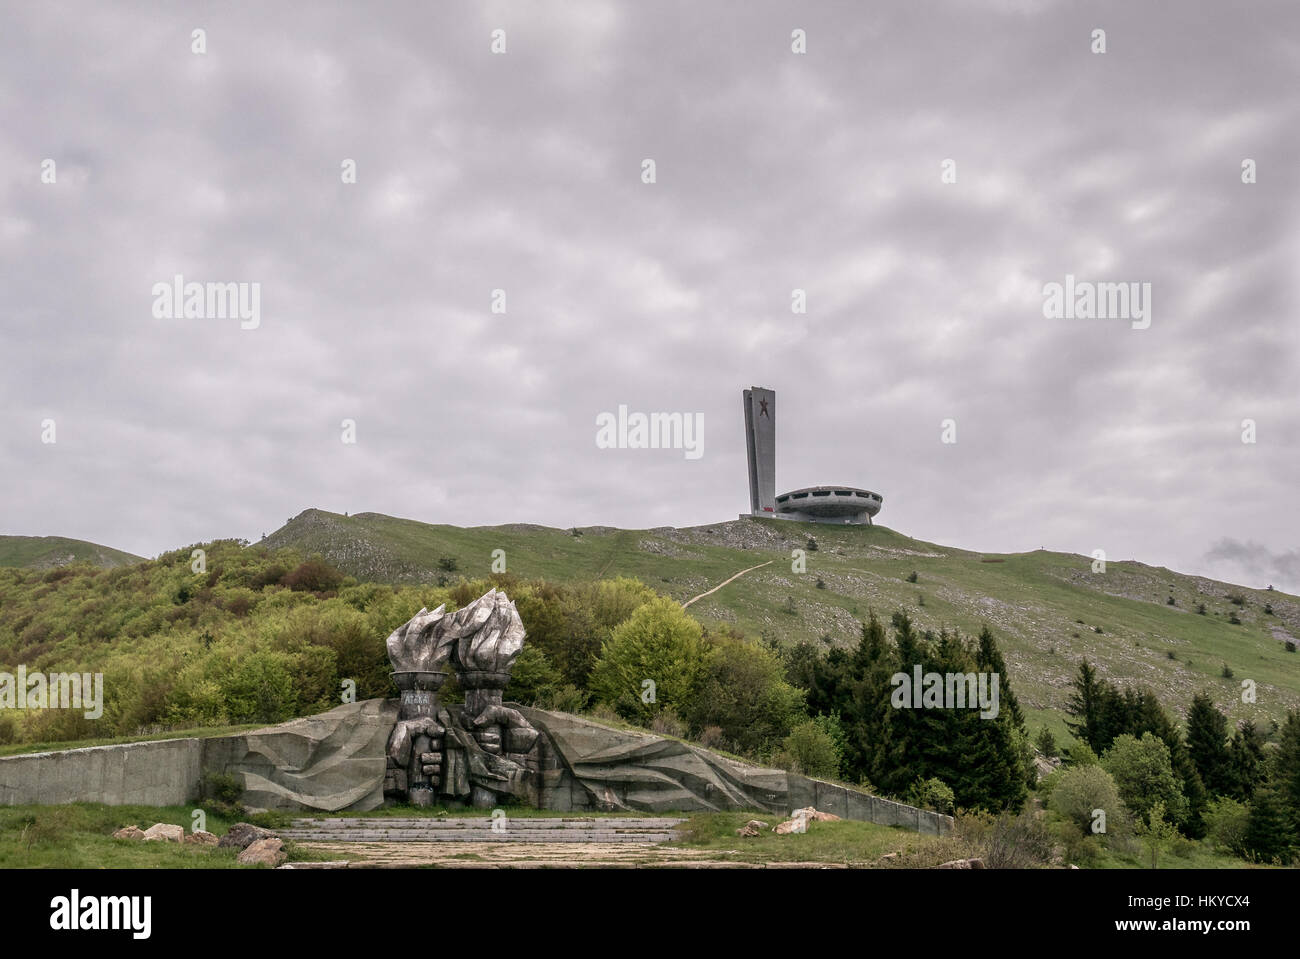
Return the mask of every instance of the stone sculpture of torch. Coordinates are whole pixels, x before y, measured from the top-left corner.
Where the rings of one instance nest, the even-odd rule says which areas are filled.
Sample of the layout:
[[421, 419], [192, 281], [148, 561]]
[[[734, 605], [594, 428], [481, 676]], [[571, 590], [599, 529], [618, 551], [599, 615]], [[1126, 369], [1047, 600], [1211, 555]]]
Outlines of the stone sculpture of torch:
[[396, 768], [405, 773], [405, 791], [413, 805], [432, 806], [435, 788], [439, 782], [445, 729], [437, 721], [438, 691], [446, 680], [445, 666], [452, 652], [453, 638], [444, 631], [445, 606], [440, 606], [431, 612], [424, 608], [389, 636], [386, 644], [395, 682], [402, 694], [398, 720], [389, 741], [389, 756]]
[[527, 752], [538, 735], [518, 712], [502, 706], [502, 692], [509, 681], [511, 669], [523, 646], [525, 630], [514, 603], [503, 593], [493, 589], [454, 614], [446, 628], [448, 634], [457, 637], [453, 659], [465, 697], [463, 714], [465, 723], [485, 752], [500, 755], [503, 751], [503, 732], [509, 736], [508, 751]]

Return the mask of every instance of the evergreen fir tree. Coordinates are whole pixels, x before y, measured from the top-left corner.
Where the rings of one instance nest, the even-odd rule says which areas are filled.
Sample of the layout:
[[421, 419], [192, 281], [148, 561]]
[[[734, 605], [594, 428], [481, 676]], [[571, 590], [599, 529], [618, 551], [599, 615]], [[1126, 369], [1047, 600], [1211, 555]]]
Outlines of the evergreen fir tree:
[[1067, 721], [1067, 727], [1076, 738], [1087, 744], [1094, 753], [1100, 755], [1110, 743], [1110, 739], [1102, 742], [1104, 736], [1102, 711], [1106, 685], [1098, 679], [1095, 669], [1084, 659], [1080, 663], [1078, 675], [1072, 683], [1074, 691], [1065, 707], [1067, 713], [1079, 721], [1075, 722]]
[[1263, 755], [1264, 736], [1258, 731], [1253, 721], [1245, 721], [1234, 733], [1229, 747], [1231, 788], [1229, 794], [1240, 801], [1249, 801], [1265, 770]]
[[1199, 693], [1194, 696], [1187, 715], [1186, 728], [1186, 739], [1188, 751], [1207, 792], [1213, 795], [1223, 795], [1231, 793], [1234, 786], [1232, 764], [1228, 742], [1226, 717], [1214, 705], [1210, 696], [1205, 693]]
[[1260, 861], [1271, 862], [1276, 858], [1285, 862], [1296, 839], [1278, 783], [1266, 778], [1257, 788], [1251, 804], [1250, 813], [1244, 838], [1244, 845], [1247, 851]]
[[1279, 732], [1278, 747], [1272, 759], [1272, 777], [1275, 781], [1279, 799], [1288, 818], [1292, 834], [1300, 838], [1300, 711], [1290, 710]]

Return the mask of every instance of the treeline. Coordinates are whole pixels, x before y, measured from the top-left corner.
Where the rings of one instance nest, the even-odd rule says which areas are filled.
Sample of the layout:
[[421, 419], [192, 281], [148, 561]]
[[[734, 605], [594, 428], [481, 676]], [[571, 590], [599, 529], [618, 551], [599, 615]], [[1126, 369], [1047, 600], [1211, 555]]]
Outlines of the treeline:
[[[1010, 684], [1004, 659], [987, 627], [973, 643], [952, 631], [918, 633], [905, 613], [892, 616], [893, 642], [887, 640], [885, 627], [872, 612], [855, 649], [822, 652], [810, 644], [799, 644], [790, 652], [790, 675], [795, 684], [806, 690], [809, 711], [841, 729], [844, 746], [841, 776], [949, 813], [955, 809], [1020, 810], [1035, 779], [1034, 754], [1025, 727], [1023, 714]], [[999, 707], [995, 718], [983, 718], [975, 708], [897, 708], [892, 701], [895, 674], [910, 676], [918, 665], [923, 673], [997, 675]]]
[[[1274, 723], [1267, 734], [1249, 720], [1229, 731], [1228, 717], [1216, 707], [1208, 693], [1194, 695], [1182, 727], [1171, 720], [1150, 689], [1122, 690], [1100, 677], [1090, 662], [1082, 661], [1073, 683], [1067, 710], [1072, 719], [1067, 725], [1077, 741], [1067, 750], [1067, 767], [1046, 780], [1042, 791], [1055, 813], [1078, 828], [1071, 843], [1087, 854], [1079, 839], [1104, 844], [1105, 836], [1133, 828], [1158, 846], [1161, 838], [1208, 839], [1212, 845], [1246, 859], [1287, 863], [1300, 848], [1300, 712], [1290, 711], [1284, 724]], [[1098, 830], [1096, 810], [1109, 811], [1109, 826]], [[1052, 749], [1049, 735], [1039, 742]]]

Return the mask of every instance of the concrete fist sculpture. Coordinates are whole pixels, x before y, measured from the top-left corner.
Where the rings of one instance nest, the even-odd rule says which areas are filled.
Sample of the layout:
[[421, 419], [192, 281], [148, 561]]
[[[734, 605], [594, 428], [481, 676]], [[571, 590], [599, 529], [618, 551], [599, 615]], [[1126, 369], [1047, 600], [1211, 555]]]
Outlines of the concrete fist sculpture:
[[[496, 804], [500, 794], [514, 792], [526, 773], [522, 762], [538, 740], [538, 733], [518, 711], [502, 704], [502, 692], [509, 681], [511, 669], [523, 646], [525, 631], [515, 606], [504, 593], [493, 590], [449, 616], [442, 605], [431, 612], [424, 608], [387, 638], [387, 651], [402, 698], [399, 717], [390, 738], [385, 793], [421, 806], [432, 805], [436, 792], [452, 800], [468, 799], [482, 809]], [[446, 663], [451, 662], [465, 696], [464, 707], [447, 710], [438, 704], [438, 692], [446, 679]]]

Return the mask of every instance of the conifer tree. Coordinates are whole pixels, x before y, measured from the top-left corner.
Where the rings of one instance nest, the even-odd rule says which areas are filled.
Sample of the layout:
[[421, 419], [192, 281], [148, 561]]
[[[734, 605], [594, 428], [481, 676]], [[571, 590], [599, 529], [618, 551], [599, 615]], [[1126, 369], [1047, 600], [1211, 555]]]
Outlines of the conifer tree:
[[1285, 861], [1295, 844], [1296, 839], [1282, 795], [1283, 791], [1279, 783], [1270, 778], [1260, 783], [1251, 802], [1250, 813], [1243, 842], [1247, 851], [1260, 861], [1270, 862], [1277, 858]]
[[1265, 770], [1263, 753], [1264, 737], [1250, 720], [1244, 722], [1234, 733], [1229, 747], [1231, 783], [1230, 795], [1241, 801], [1249, 801]]
[[1226, 717], [1215, 707], [1211, 698], [1207, 693], [1202, 692], [1194, 696], [1187, 715], [1186, 726], [1187, 749], [1205, 788], [1212, 795], [1223, 795], [1231, 792], [1233, 786], [1232, 765], [1228, 742]]

